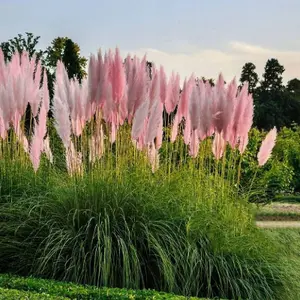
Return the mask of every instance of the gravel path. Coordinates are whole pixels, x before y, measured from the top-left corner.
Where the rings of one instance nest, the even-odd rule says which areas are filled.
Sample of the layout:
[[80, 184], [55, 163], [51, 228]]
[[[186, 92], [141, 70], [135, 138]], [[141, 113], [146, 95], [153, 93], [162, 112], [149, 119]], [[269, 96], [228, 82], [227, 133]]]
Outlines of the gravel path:
[[300, 221], [257, 221], [256, 223], [258, 227], [267, 228], [300, 228]]

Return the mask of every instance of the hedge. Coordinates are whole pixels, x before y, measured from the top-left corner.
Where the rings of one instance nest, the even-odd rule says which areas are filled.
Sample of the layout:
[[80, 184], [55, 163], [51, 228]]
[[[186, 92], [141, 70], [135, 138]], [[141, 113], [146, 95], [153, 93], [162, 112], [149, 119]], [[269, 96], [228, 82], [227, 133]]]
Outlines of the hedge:
[[[73, 283], [60, 282], [52, 280], [39, 279], [31, 277], [25, 278], [4, 274], [0, 276], [0, 299], [34, 299], [32, 300], [39, 299], [62, 299], [60, 300], [69, 299], [98, 299], [121, 300], [125, 299], [136, 300], [140, 300], [144, 299], [151, 300], [183, 300], [188, 298], [183, 296], [179, 296], [172, 294], [168, 294], [151, 290], [130, 290], [114, 288], [98, 288], [91, 286], [78, 285]], [[190, 297], [189, 300], [199, 300], [199, 298]]]
[[67, 300], [71, 299], [69, 298], [58, 296], [51, 295], [43, 293], [36, 293], [27, 291], [23, 291], [12, 289], [10, 289], [0, 288], [0, 299], [11, 300], [45, 300], [43, 299], [52, 300]]

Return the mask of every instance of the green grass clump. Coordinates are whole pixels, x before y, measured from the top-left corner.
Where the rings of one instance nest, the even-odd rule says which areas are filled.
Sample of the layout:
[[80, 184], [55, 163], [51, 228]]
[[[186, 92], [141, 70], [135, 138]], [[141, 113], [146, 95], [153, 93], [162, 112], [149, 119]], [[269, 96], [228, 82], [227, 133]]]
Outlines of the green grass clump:
[[[113, 145], [106, 141], [105, 155], [92, 165], [88, 163], [88, 152], [83, 152], [84, 161], [81, 172], [70, 175], [60, 166], [59, 154], [54, 158], [58, 163], [52, 167], [44, 159], [38, 172], [34, 174], [30, 165], [23, 156], [21, 161], [4, 159], [0, 169], [0, 272], [22, 275], [29, 275], [102, 287], [138, 290], [149, 289], [188, 296], [235, 299], [298, 299], [296, 276], [291, 276], [289, 262], [280, 256], [281, 247], [273, 237], [256, 228], [253, 214], [246, 195], [242, 194], [234, 183], [239, 181], [240, 169], [236, 170], [237, 156], [232, 151], [221, 161], [216, 162], [211, 155], [211, 141], [201, 143], [198, 157], [194, 159], [186, 155], [187, 147], [181, 142], [164, 144], [161, 150], [161, 161], [159, 169], [153, 174], [145, 153], [133, 148], [129, 133], [125, 130]], [[84, 140], [77, 140], [76, 145], [82, 143], [84, 149]]]
[[37, 181], [36, 188], [17, 197], [12, 201], [5, 197], [1, 197], [2, 204], [0, 208], [0, 258], [1, 272], [12, 272], [25, 275], [31, 274], [42, 277], [93, 285], [133, 289], [137, 290], [147, 288], [188, 296], [254, 299], [280, 299], [293, 293], [293, 281], [286, 269], [286, 265], [278, 255], [278, 244], [255, 227], [251, 211], [245, 199], [237, 197], [235, 192], [221, 179], [216, 175], [212, 176], [187, 167], [177, 171], [173, 171], [167, 176], [163, 167], [153, 175], [149, 169], [129, 166], [115, 172], [95, 167], [93, 171], [82, 177], [71, 177], [56, 173], [48, 175], [46, 189]]
[[[39, 279], [31, 277], [28, 278], [12, 276], [7, 274], [2, 274], [0, 277], [0, 291], [5, 291], [5, 294], [9, 295], [10, 290], [12, 295], [21, 295], [27, 296], [28, 294], [29, 299], [104, 299], [119, 300], [128, 299], [136, 300], [149, 299], [158, 300], [162, 299], [171, 300], [181, 300], [186, 299], [186, 297], [154, 291], [155, 290], [131, 290], [112, 288], [101, 288], [101, 289], [91, 286], [83, 285], [79, 285], [72, 283], [49, 280]], [[190, 297], [189, 300], [201, 300], [198, 298]], [[42, 298], [36, 298], [38, 294]], [[13, 299], [12, 297], [7, 299]]]

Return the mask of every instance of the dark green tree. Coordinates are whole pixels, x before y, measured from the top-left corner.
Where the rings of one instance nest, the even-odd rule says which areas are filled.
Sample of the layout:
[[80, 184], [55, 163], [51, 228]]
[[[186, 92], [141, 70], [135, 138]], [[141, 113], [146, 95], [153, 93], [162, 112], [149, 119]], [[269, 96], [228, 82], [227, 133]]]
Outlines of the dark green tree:
[[46, 52], [45, 50], [46, 56], [45, 63], [49, 71], [55, 71], [56, 65], [58, 60], [62, 60], [62, 58], [64, 51], [66, 40], [69, 38], [65, 37], [57, 37], [52, 41], [50, 46], [47, 47]]
[[298, 89], [298, 79], [290, 81], [286, 88], [282, 82], [283, 80], [282, 75], [285, 69], [276, 59], [269, 59], [266, 64], [262, 82], [261, 81], [261, 86], [256, 89], [256, 94], [254, 98], [255, 102], [255, 108], [254, 123], [258, 128], [268, 130], [275, 126], [279, 129], [283, 127], [291, 127], [293, 123], [300, 124], [300, 100], [297, 93], [294, 91]]
[[57, 61], [60, 60], [65, 64], [68, 74], [69, 78], [76, 78], [81, 81], [86, 75], [86, 71], [87, 59], [80, 55], [80, 46], [67, 37], [57, 37], [52, 41], [50, 45], [45, 52], [45, 64], [47, 68], [48, 82], [48, 86], [51, 100], [53, 98], [54, 92], [55, 71], [56, 69]]
[[282, 74], [283, 74], [285, 70], [284, 66], [280, 64], [278, 60], [274, 58], [268, 60], [265, 66], [265, 70], [262, 76], [263, 76], [263, 80], [261, 82], [261, 87], [263, 90], [270, 91], [279, 91], [283, 89], [284, 87], [283, 82], [282, 84], [283, 79]]
[[256, 67], [253, 63], [249, 62], [243, 66], [241, 75], [240, 80], [240, 81], [242, 85], [246, 82], [248, 82], [249, 86], [248, 91], [253, 94], [255, 90], [259, 80], [258, 75], [255, 71]]
[[68, 73], [69, 78], [76, 78], [80, 81], [86, 76], [86, 72], [85, 69], [87, 61], [87, 59], [83, 57], [80, 56], [80, 50], [79, 46], [70, 39], [67, 39], [65, 42], [64, 52], [62, 58], [62, 60], [65, 66]]
[[300, 80], [296, 78], [293, 79], [289, 81], [288, 80], [287, 86], [287, 90], [291, 92], [299, 95], [300, 97]]

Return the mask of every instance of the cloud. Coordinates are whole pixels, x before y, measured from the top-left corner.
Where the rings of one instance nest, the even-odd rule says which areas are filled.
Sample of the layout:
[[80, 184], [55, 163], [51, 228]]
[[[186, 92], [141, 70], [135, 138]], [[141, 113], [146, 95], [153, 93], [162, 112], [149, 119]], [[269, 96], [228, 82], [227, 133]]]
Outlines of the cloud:
[[174, 70], [179, 73], [182, 79], [189, 76], [193, 73], [199, 77], [203, 76], [209, 78], [216, 78], [221, 71], [228, 82], [234, 77], [239, 79], [243, 65], [247, 62], [253, 62], [257, 68], [257, 72], [261, 78], [266, 61], [271, 58], [276, 58], [284, 66], [286, 70], [283, 75], [285, 82], [293, 78], [300, 77], [300, 51], [284, 51], [275, 49], [271, 49], [236, 41], [229, 43], [224, 50], [212, 49], [201, 49], [187, 45], [188, 52], [183, 52], [177, 51], [168, 52], [150, 48], [146, 49], [138, 49], [130, 51], [122, 51], [123, 56], [128, 53], [142, 57], [146, 52], [148, 60], [152, 61], [157, 65], [163, 65], [168, 75]]

